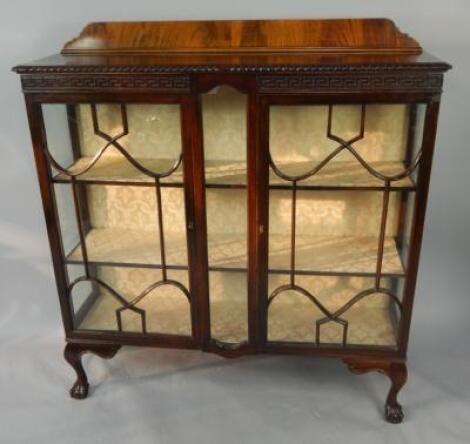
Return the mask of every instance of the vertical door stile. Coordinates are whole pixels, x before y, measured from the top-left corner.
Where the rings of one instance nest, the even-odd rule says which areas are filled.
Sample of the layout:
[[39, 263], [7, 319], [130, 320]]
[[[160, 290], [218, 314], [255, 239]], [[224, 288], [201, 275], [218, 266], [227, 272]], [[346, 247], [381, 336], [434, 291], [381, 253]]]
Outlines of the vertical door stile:
[[257, 280], [258, 320], [257, 324], [258, 330], [258, 345], [262, 350], [266, 346], [267, 338], [267, 321], [268, 275], [268, 250], [269, 228], [269, 164], [268, 160], [269, 144], [269, 107], [266, 98], [258, 95], [257, 100], [256, 127], [257, 151], [256, 173], [257, 177], [257, 217], [256, 221], [257, 243], [257, 251], [258, 255], [257, 262]]
[[205, 206], [204, 181], [201, 108], [198, 96], [194, 94], [182, 98], [181, 128], [183, 144], [183, 161], [188, 249], [189, 271], [191, 287], [191, 309], [193, 334], [197, 343], [205, 350], [210, 338], [210, 318], [208, 292], [208, 269]]
[[259, 213], [258, 162], [258, 153], [259, 149], [258, 138], [258, 103], [255, 88], [251, 89], [248, 98], [247, 127], [247, 153], [248, 209], [247, 213], [248, 241], [248, 321], [249, 341], [252, 347], [258, 349], [260, 345], [259, 318], [260, 306], [259, 293], [259, 271], [260, 251], [258, 246], [259, 242], [259, 238], [262, 234], [263, 222], [258, 219]]

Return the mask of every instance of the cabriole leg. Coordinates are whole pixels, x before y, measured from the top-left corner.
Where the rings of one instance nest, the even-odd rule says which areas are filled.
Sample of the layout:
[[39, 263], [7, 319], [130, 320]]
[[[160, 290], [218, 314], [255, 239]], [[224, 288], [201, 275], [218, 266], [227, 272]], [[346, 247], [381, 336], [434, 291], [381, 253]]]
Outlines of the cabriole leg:
[[66, 360], [74, 369], [77, 375], [77, 379], [70, 390], [71, 397], [75, 399], [83, 399], [87, 397], [89, 388], [87, 377], [81, 361], [82, 355], [86, 353], [92, 353], [104, 359], [110, 359], [116, 354], [120, 347], [119, 345], [80, 344], [76, 344], [68, 343], [64, 350], [64, 356]]
[[398, 403], [397, 398], [399, 392], [406, 382], [407, 378], [407, 369], [405, 364], [401, 362], [379, 361], [355, 360], [349, 360], [347, 359], [343, 361], [347, 364], [350, 371], [356, 374], [363, 374], [372, 371], [378, 371], [388, 376], [391, 382], [391, 386], [386, 400], [385, 409], [385, 419], [389, 422], [395, 424], [401, 423], [404, 417], [402, 406]]

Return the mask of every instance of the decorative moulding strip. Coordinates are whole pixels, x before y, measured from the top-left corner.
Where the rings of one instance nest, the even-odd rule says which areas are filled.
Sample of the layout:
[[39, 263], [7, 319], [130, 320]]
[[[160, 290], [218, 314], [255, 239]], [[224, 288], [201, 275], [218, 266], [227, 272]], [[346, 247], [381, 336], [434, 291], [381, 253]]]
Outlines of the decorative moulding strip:
[[258, 78], [258, 91], [265, 93], [319, 92], [330, 91], [387, 91], [400, 90], [438, 93], [441, 92], [443, 83], [443, 75], [440, 73], [416, 73], [402, 73], [374, 75], [351, 75], [347, 76], [343, 75], [303, 76], [296, 75], [286, 76], [263, 76]]
[[[284, 93], [301, 92], [310, 93], [330, 91], [391, 91], [395, 90], [437, 93], [442, 92], [443, 78], [442, 73], [408, 72], [393, 73], [355, 74], [347, 75], [343, 74], [303, 75], [282, 75], [260, 76], [257, 81], [259, 91], [263, 93]], [[53, 92], [76, 91], [82, 92], [111, 91], [147, 91], [167, 93], [190, 93], [190, 81], [189, 76], [158, 76], [78, 75], [22, 75], [22, 82], [23, 92]]]
[[358, 73], [377, 73], [403, 71], [436, 71], [443, 72], [449, 69], [450, 65], [443, 63], [410, 64], [403, 63], [399, 64], [385, 64], [329, 65], [300, 65], [296, 64], [282, 65], [113, 65], [67, 65], [47, 66], [21, 65], [12, 69], [19, 74], [172, 74], [195, 73], [282, 73], [289, 74], [304, 73], [317, 74]]
[[71, 91], [91, 91], [104, 90], [109, 91], [120, 90], [134, 90], [132, 91], [147, 90], [157, 92], [186, 93], [190, 91], [190, 82], [188, 76], [116, 76], [59, 75], [34, 75], [34, 76], [22, 76], [22, 87], [24, 92]]

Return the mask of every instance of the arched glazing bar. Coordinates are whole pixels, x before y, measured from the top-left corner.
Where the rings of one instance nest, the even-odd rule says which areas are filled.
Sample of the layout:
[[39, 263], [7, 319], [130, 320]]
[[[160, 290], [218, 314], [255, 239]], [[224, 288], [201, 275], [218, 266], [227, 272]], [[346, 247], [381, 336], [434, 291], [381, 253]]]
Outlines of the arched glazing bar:
[[45, 148], [46, 157], [54, 168], [61, 173], [71, 178], [80, 176], [88, 172], [99, 160], [103, 155], [111, 146], [118, 150], [126, 159], [126, 160], [142, 173], [153, 178], [164, 178], [169, 176], [175, 172], [181, 164], [182, 160], [182, 153], [181, 151], [173, 165], [165, 171], [161, 172], [155, 172], [145, 167], [132, 156], [122, 145], [119, 141], [121, 139], [129, 134], [127, 111], [126, 104], [120, 104], [120, 109], [122, 124], [122, 131], [115, 136], [111, 136], [100, 129], [95, 103], [90, 104], [94, 134], [102, 139], [106, 142], [104, 146], [100, 148], [87, 165], [78, 171], [72, 171], [62, 166], [56, 161], [47, 148]]

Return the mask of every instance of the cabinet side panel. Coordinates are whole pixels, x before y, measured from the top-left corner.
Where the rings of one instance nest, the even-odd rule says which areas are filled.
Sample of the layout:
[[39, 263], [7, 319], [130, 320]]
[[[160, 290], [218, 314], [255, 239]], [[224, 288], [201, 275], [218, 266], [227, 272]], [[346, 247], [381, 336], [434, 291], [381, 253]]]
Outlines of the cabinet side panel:
[[72, 309], [67, 297], [67, 291], [68, 281], [63, 262], [63, 251], [56, 205], [54, 191], [51, 181], [50, 171], [45, 154], [47, 148], [47, 144], [42, 112], [41, 105], [33, 100], [31, 96], [25, 95], [26, 106], [39, 182], [40, 189], [47, 229], [51, 252], [63, 323], [66, 335], [70, 333], [73, 327], [72, 316]]
[[408, 346], [409, 334], [417, 277], [426, 210], [434, 147], [436, 137], [439, 112], [440, 105], [440, 101], [435, 100], [427, 105], [424, 122], [422, 149], [423, 155], [417, 178], [417, 190], [413, 213], [413, 221], [411, 227], [411, 232], [409, 246], [409, 255], [407, 261], [407, 267], [408, 275], [404, 289], [403, 314], [400, 326], [399, 337], [399, 351], [405, 354]]

